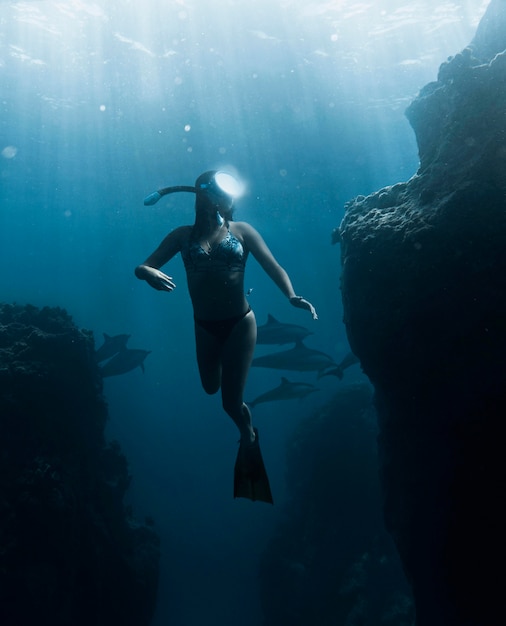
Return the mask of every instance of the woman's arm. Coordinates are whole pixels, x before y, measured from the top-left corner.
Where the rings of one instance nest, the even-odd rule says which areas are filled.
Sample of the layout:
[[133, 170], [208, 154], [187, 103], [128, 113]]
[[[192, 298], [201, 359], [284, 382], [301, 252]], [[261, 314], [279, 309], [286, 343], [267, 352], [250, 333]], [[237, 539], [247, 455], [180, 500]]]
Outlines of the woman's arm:
[[188, 227], [181, 227], [176, 229], [167, 235], [155, 251], [141, 264], [135, 268], [135, 274], [139, 279], [144, 280], [152, 287], [157, 290], [166, 291], [172, 291], [176, 286], [172, 278], [160, 271], [160, 268], [172, 258], [181, 250], [181, 246], [184, 235], [188, 233]]
[[287, 273], [282, 266], [280, 266], [260, 234], [255, 229], [245, 222], [239, 222], [234, 224], [240, 233], [247, 248], [259, 263], [264, 270], [290, 301], [291, 305], [309, 310], [314, 320], [319, 318], [313, 305], [302, 297], [296, 295], [290, 279]]

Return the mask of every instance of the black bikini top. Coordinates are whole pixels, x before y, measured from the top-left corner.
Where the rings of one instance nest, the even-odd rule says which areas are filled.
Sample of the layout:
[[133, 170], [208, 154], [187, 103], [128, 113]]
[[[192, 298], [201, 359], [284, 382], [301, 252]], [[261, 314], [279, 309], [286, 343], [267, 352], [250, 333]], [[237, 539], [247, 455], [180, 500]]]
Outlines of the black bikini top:
[[244, 272], [247, 255], [240, 241], [228, 229], [225, 237], [208, 251], [204, 250], [198, 241], [190, 237], [181, 250], [182, 257], [186, 270], [194, 272], [207, 271], [233, 271]]

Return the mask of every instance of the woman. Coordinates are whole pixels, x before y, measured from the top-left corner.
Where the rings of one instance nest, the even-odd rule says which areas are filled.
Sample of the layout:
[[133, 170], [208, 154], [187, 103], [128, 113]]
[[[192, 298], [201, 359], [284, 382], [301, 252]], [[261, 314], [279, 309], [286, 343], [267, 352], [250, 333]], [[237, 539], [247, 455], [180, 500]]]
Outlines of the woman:
[[257, 429], [252, 426], [251, 413], [242, 398], [256, 343], [256, 320], [244, 294], [244, 274], [247, 258], [250, 252], [294, 306], [308, 310], [316, 320], [316, 311], [308, 301], [296, 295], [287, 273], [277, 262], [258, 232], [246, 222], [232, 222], [233, 201], [239, 191], [240, 185], [234, 177], [224, 172], [208, 171], [199, 176], [194, 187], [179, 186], [162, 189], [146, 198], [145, 204], [153, 204], [163, 195], [177, 191], [191, 191], [196, 193], [195, 224], [177, 228], [166, 236], [160, 245], [135, 271], [137, 277], [146, 281], [154, 289], [171, 292], [176, 286], [172, 278], [159, 269], [180, 251], [185, 266], [188, 286], [194, 313], [197, 360], [203, 389], [209, 394], [214, 394], [221, 388], [223, 408], [236, 424], [241, 434], [240, 446], [235, 468], [234, 497], [244, 497], [272, 502], [268, 480], [260, 452]]

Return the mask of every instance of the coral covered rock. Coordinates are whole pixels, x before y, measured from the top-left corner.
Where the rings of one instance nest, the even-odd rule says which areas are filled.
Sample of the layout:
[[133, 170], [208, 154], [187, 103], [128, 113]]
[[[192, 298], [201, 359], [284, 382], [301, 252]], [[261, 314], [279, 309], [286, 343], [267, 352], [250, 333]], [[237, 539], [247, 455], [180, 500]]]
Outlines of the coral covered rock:
[[349, 202], [336, 240], [341, 241], [344, 318], [350, 343], [374, 386], [380, 429], [381, 476], [385, 497], [385, 518], [413, 587], [419, 626], [495, 625], [505, 620], [501, 586], [493, 563], [504, 559], [503, 529], [506, 521], [501, 499], [496, 496], [503, 491], [504, 461], [501, 435], [506, 406], [506, 159], [506, 1], [492, 1], [470, 46], [441, 66], [437, 81], [424, 88], [406, 113], [415, 131], [420, 153], [420, 169], [411, 180]]
[[92, 333], [77, 328], [63, 309], [0, 304], [0, 623], [4, 626], [47, 625], [56, 626], [89, 626], [101, 624], [149, 625], [154, 610], [158, 575], [159, 540], [152, 529], [137, 522], [128, 514], [122, 502], [130, 480], [127, 463], [117, 444], [106, 444], [103, 433], [108, 410], [102, 395], [102, 384], [95, 360]]

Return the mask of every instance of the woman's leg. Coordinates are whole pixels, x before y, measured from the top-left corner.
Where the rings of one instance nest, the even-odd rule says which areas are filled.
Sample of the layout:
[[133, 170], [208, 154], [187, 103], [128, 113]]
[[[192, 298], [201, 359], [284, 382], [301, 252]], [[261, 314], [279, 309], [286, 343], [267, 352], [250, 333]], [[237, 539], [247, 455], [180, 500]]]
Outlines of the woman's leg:
[[236, 324], [222, 348], [221, 359], [221, 383], [223, 408], [236, 424], [241, 434], [241, 439], [253, 442], [255, 437], [252, 426], [250, 412], [243, 400], [243, 395], [256, 343], [257, 329], [255, 317], [253, 311], [249, 311], [244, 318]]
[[206, 393], [210, 394], [214, 394], [220, 389], [222, 372], [221, 359], [222, 346], [218, 339], [213, 335], [195, 323], [195, 333], [197, 360], [202, 386]]

